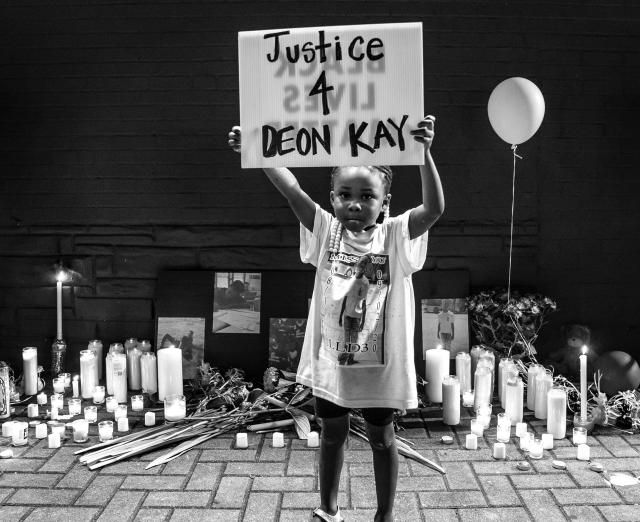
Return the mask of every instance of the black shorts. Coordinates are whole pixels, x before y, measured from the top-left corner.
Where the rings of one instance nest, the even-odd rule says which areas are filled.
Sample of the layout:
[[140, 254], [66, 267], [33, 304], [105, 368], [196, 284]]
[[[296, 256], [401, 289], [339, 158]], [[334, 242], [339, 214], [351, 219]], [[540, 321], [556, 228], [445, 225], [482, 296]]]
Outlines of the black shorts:
[[[391, 408], [361, 408], [362, 415], [367, 422], [376, 426], [383, 426], [392, 423], [395, 409]], [[315, 397], [315, 407], [316, 415], [321, 418], [335, 418], [346, 415], [352, 410], [350, 408], [342, 407], [319, 397]]]

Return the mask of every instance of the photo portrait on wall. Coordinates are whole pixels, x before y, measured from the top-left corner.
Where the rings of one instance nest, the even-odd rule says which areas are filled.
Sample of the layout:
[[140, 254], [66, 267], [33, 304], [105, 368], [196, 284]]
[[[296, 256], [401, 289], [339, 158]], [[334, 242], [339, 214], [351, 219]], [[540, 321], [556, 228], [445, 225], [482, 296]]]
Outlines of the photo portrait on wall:
[[448, 298], [444, 299], [421, 299], [423, 350], [434, 348], [439, 344], [450, 353], [450, 358], [454, 359], [457, 353], [469, 350], [468, 315], [465, 298]]
[[205, 333], [205, 317], [158, 317], [157, 326], [157, 348], [158, 350], [172, 346], [182, 349], [182, 365], [183, 379], [194, 379], [198, 374], [198, 368], [202, 363], [204, 359]]
[[296, 373], [303, 344], [306, 326], [306, 318], [270, 318], [269, 345], [269, 365], [286, 372]]
[[254, 334], [260, 333], [261, 277], [261, 273], [231, 272], [215, 272], [212, 333], [231, 333]]

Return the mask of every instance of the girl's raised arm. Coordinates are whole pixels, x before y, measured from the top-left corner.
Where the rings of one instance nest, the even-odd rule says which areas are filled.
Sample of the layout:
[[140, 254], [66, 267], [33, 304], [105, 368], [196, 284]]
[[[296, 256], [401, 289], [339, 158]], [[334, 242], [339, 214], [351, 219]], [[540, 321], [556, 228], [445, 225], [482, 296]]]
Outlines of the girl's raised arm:
[[[263, 168], [264, 171], [268, 178], [278, 190], [287, 200], [290, 206], [300, 223], [312, 232], [315, 215], [316, 204], [307, 193], [303, 191], [293, 173], [288, 168]], [[228, 142], [231, 148], [236, 152], [240, 152], [241, 148], [241, 128], [235, 125], [229, 133], [229, 138]]]

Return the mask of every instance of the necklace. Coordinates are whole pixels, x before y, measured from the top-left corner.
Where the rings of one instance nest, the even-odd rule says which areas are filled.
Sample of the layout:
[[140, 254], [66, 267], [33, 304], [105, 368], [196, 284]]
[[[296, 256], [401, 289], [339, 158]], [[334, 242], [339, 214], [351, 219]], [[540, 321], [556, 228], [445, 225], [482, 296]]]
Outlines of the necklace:
[[330, 253], [337, 254], [339, 250], [343, 232], [343, 226], [336, 218], [332, 225], [329, 243], [329, 249]]

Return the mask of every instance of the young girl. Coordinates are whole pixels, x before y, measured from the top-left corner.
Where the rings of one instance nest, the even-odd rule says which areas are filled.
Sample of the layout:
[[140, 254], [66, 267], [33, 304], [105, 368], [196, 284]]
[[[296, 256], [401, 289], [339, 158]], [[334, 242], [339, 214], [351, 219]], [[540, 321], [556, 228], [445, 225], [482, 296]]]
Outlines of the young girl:
[[[424, 145], [425, 165], [420, 167], [422, 186], [422, 204], [396, 217], [388, 217], [392, 174], [388, 167], [368, 166], [338, 167], [332, 171], [330, 198], [334, 216], [320, 208], [301, 188], [293, 174], [287, 168], [266, 168], [266, 175], [287, 200], [300, 223], [300, 254], [303, 262], [312, 263], [317, 269], [304, 342], [297, 377], [298, 382], [311, 387], [316, 398], [316, 412], [322, 423], [319, 463], [320, 507], [314, 511], [314, 519], [332, 522], [342, 521], [337, 502], [339, 482], [344, 455], [344, 445], [349, 429], [349, 412], [353, 407], [361, 409], [372, 451], [377, 498], [375, 521], [392, 521], [398, 469], [398, 457], [393, 426], [393, 411], [418, 407], [414, 362], [414, 299], [411, 274], [421, 269], [426, 257], [428, 230], [444, 211], [444, 198], [439, 176], [430, 152], [434, 134], [435, 117], [427, 116], [411, 134]], [[360, 258], [366, 254], [372, 265], [366, 299], [366, 318], [355, 343], [345, 337], [344, 328], [339, 324], [342, 302], [355, 283], [355, 268]], [[237, 152], [241, 147], [241, 129], [234, 126], [229, 135], [229, 145]], [[359, 364], [344, 364], [345, 354], [354, 356]], [[382, 223], [377, 222], [382, 213], [385, 217]]]

